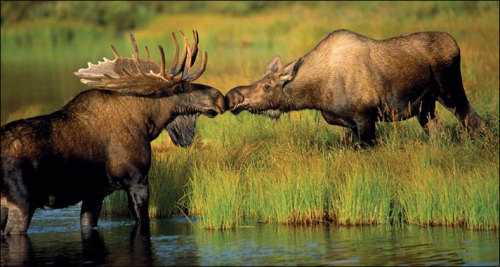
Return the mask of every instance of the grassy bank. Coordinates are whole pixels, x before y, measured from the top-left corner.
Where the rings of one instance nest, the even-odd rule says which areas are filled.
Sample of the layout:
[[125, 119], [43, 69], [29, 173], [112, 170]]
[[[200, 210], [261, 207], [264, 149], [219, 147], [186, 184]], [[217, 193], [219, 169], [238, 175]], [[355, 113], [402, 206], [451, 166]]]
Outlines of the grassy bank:
[[[261, 120], [248, 115], [244, 116], [245, 127], [239, 128], [237, 137], [230, 127], [223, 127], [214, 134], [222, 137], [210, 139], [207, 134], [192, 148], [173, 153], [177, 149], [164, 144], [157, 144], [155, 165], [150, 178], [153, 188], [151, 215], [158, 215], [160, 209], [166, 214], [183, 212], [201, 216], [201, 223], [208, 228], [229, 228], [252, 221], [275, 223], [309, 224], [323, 222], [332, 222], [347, 225], [405, 223], [424, 225], [440, 225], [461, 226], [477, 229], [492, 229], [498, 227], [498, 148], [498, 128], [488, 136], [472, 141], [459, 130], [452, 119], [446, 120], [440, 131], [430, 138], [425, 137], [417, 123], [410, 122], [395, 126], [388, 124], [379, 126], [379, 146], [368, 150], [357, 150], [342, 143], [343, 132], [338, 129], [333, 130], [322, 122], [315, 120], [315, 114], [311, 112], [305, 114], [295, 114], [276, 123]], [[235, 125], [240, 118], [223, 115], [216, 124]], [[112, 209], [117, 202], [109, 198], [108, 212], [121, 211]], [[208, 118], [202, 123], [209, 123]]]
[[[255, 220], [262, 222], [304, 224], [323, 222], [333, 222], [341, 224], [384, 224], [403, 222], [421, 225], [449, 225], [480, 229], [493, 229], [498, 227], [499, 196], [498, 187], [498, 126], [487, 136], [473, 141], [463, 134], [452, 116], [444, 116], [443, 124], [430, 139], [425, 136], [417, 123], [411, 121], [398, 124], [383, 124], [379, 126], [379, 146], [368, 150], [357, 150], [342, 143], [343, 131], [338, 128], [332, 128], [316, 118], [316, 114], [312, 112], [301, 112], [285, 117], [276, 123], [246, 114], [241, 118], [229, 114], [221, 116], [214, 124], [207, 117], [201, 120], [201, 125], [212, 125], [202, 129], [195, 145], [188, 149], [178, 149], [166, 142], [155, 143], [155, 162], [150, 177], [153, 188], [151, 215], [187, 213], [201, 216], [201, 223], [208, 228], [229, 228]], [[109, 199], [108, 214], [125, 212], [125, 199], [118, 201], [112, 200], [121, 194], [116, 194]], [[238, 127], [238, 135], [233, 131], [241, 121], [245, 123]], [[114, 207], [118, 203], [122, 203], [120, 208]], [[496, 121], [489, 121], [490, 126]]]
[[[489, 125], [490, 131], [485, 136], [472, 140], [466, 136], [455, 118], [440, 105], [437, 110], [441, 123], [428, 138], [414, 119], [399, 123], [380, 123], [377, 128], [379, 145], [371, 149], [359, 150], [343, 143], [344, 129], [327, 125], [318, 113], [313, 111], [291, 112], [275, 123], [269, 119], [244, 113], [238, 116], [225, 114], [214, 119], [200, 118], [194, 146], [186, 149], [174, 147], [164, 134], [154, 142], [154, 161], [150, 172], [151, 194], [150, 214], [154, 217], [182, 214], [199, 215], [203, 226], [210, 228], [229, 228], [252, 221], [309, 224], [328, 221], [340, 224], [387, 224], [399, 222], [423, 225], [440, 225], [461, 226], [473, 229], [497, 229], [499, 218], [499, 65], [498, 3], [393, 3], [378, 3], [326, 3], [311, 5], [303, 3], [287, 7], [266, 8], [248, 15], [203, 13], [191, 14], [180, 13], [159, 15], [135, 31], [140, 44], [153, 47], [160, 41], [171, 53], [172, 47], [168, 38], [169, 31], [199, 29], [202, 49], [208, 50], [209, 60], [206, 74], [199, 80], [226, 91], [235, 85], [247, 83], [258, 78], [273, 55], [279, 55], [286, 61], [303, 55], [331, 30], [346, 28], [376, 38], [385, 38], [405, 32], [436, 30], [449, 32], [456, 38], [461, 48], [463, 81], [470, 101]], [[106, 29], [70, 22], [56, 22], [48, 19], [35, 24], [28, 21], [2, 28], [2, 56], [2, 64], [23, 64], [29, 56], [40, 62], [68, 60], [73, 70], [103, 56], [112, 56], [107, 44], [115, 43], [119, 51], [131, 51], [126, 37]], [[127, 215], [125, 194], [118, 192], [107, 198], [104, 213], [111, 216]], [[72, 32], [70, 41], [61, 41], [62, 32]]]

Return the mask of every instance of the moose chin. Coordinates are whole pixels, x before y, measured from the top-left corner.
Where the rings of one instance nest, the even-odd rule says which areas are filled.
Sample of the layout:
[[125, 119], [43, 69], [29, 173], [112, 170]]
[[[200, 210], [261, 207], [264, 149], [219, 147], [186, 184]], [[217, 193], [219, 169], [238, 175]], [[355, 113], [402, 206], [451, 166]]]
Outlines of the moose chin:
[[338, 30], [329, 34], [304, 56], [283, 66], [279, 57], [274, 58], [268, 66], [267, 71], [262, 78], [249, 85], [235, 87], [226, 94], [226, 105], [235, 115], [244, 110], [258, 114], [263, 114], [276, 118], [282, 113], [294, 110], [311, 109], [320, 111], [328, 124], [343, 126], [351, 129], [354, 137], [363, 144], [371, 145], [375, 143], [375, 125], [377, 121], [394, 121], [405, 120], [416, 116], [421, 126], [428, 132], [429, 122], [435, 119], [435, 106], [436, 100], [451, 111], [469, 131], [481, 130], [484, 124], [467, 99], [462, 82], [460, 67], [460, 50], [455, 40], [449, 34], [441, 32], [422, 32], [403, 35], [383, 40], [377, 40], [346, 30]]
[[11, 122], [1, 127], [1, 155], [0, 176], [1, 224], [2, 234], [11, 235], [26, 233], [35, 209], [44, 207], [62, 208], [82, 201], [80, 221], [82, 229], [91, 229], [97, 225], [103, 199], [115, 190], [125, 190], [128, 194], [129, 208], [138, 225], [148, 229], [149, 222], [148, 209], [149, 189], [147, 176], [151, 161], [151, 142], [166, 128], [175, 145], [189, 146], [192, 142], [195, 131], [196, 118], [202, 114], [212, 117], [224, 112], [224, 97], [218, 90], [210, 86], [192, 82], [203, 74], [207, 63], [207, 53], [205, 52], [198, 67], [193, 67], [198, 53], [198, 33], [193, 31], [194, 42], [192, 47], [183, 34], [184, 50], [181, 57], [175, 34], [171, 34], [177, 49], [169, 69], [165, 65], [164, 49], [160, 46], [161, 64], [149, 60], [149, 51], [146, 46], [147, 59], [140, 58], [134, 35], [130, 34], [133, 51], [132, 58], [121, 57], [112, 45], [114, 57], [111, 61], [105, 58], [97, 64], [89, 63], [88, 68], [79, 69], [75, 74], [81, 82], [94, 88], [79, 94], [58, 111], [51, 114]]

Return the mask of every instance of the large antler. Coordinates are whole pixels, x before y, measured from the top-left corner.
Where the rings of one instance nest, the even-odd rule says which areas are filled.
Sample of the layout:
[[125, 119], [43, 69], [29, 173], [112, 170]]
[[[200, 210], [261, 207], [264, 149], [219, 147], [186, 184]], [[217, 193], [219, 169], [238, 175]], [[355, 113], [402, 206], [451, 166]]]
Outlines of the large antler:
[[195, 62], [198, 49], [198, 35], [197, 31], [193, 31], [194, 46], [191, 48], [187, 40], [182, 32], [181, 33], [184, 39], [184, 53], [182, 58], [179, 62], [179, 47], [174, 33], [172, 33], [172, 38], [175, 44], [176, 48], [175, 54], [168, 72], [166, 70], [165, 57], [165, 53], [162, 46], [158, 46], [161, 57], [161, 64], [160, 66], [149, 59], [149, 49], [145, 47], [148, 58], [142, 60], [139, 56], [139, 50], [134, 35], [130, 34], [133, 51], [133, 58], [125, 58], [120, 56], [112, 44], [111, 47], [114, 57], [112, 60], [105, 58], [97, 64], [88, 63], [88, 67], [80, 69], [73, 74], [79, 77], [81, 82], [99, 89], [105, 89], [114, 90], [126, 93], [132, 93], [140, 95], [148, 95], [160, 93], [172, 88], [172, 86], [180, 82], [190, 82], [199, 78], [206, 68], [207, 55], [205, 51], [201, 65], [196, 71], [190, 71]]

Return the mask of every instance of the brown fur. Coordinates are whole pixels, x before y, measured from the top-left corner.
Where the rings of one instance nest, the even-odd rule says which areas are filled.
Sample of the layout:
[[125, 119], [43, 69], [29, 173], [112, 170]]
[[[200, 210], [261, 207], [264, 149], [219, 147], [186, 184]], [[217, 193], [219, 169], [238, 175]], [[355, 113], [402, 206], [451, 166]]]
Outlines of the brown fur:
[[435, 101], [437, 100], [455, 114], [460, 121], [470, 130], [475, 130], [483, 123], [467, 100], [462, 83], [460, 69], [460, 51], [456, 42], [449, 34], [440, 32], [425, 32], [408, 34], [384, 40], [375, 40], [347, 30], [339, 30], [329, 34], [313, 49], [301, 58], [281, 67], [281, 60], [276, 59], [270, 64], [268, 73], [261, 79], [251, 85], [233, 88], [226, 96], [227, 105], [235, 114], [244, 109], [257, 113], [262, 113], [267, 110], [279, 110], [284, 113], [291, 110], [314, 109], [321, 111], [326, 121], [331, 124], [344, 126], [352, 129], [357, 137], [367, 143], [374, 143], [375, 120], [391, 121], [402, 120], [417, 116], [422, 126], [426, 129], [429, 120], [435, 117]]
[[131, 212], [141, 225], [148, 226], [148, 199], [149, 193], [147, 177], [151, 160], [151, 149], [150, 142], [158, 136], [163, 129], [180, 117], [195, 114], [203, 114], [214, 116], [224, 111], [224, 98], [218, 90], [202, 84], [191, 84], [193, 90], [166, 97], [152, 97], [130, 96], [106, 90], [88, 90], [77, 96], [61, 109], [51, 114], [12, 122], [1, 127], [1, 148], [0, 181], [2, 232], [6, 234], [21, 234], [26, 232], [35, 209], [45, 207], [62, 208], [82, 201], [81, 225], [92, 227], [96, 226], [103, 198], [117, 189], [122, 189], [128, 192]]

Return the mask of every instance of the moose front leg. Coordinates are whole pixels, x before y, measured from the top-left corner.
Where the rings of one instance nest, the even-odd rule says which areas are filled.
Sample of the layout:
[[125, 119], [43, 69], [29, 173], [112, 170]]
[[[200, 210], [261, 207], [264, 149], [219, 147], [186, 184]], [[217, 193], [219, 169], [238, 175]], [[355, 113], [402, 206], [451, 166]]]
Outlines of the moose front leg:
[[7, 222], [8, 208], [3, 206], [0, 206], [0, 227], [2, 234], [4, 230]]
[[363, 147], [367, 147], [375, 145], [376, 141], [375, 131], [376, 131], [375, 121], [374, 119], [362, 117], [363, 118], [359, 118], [355, 119], [356, 126], [353, 128], [354, 136], [357, 140], [358, 141], [360, 146]]
[[145, 178], [146, 181], [130, 185], [127, 191], [128, 195], [129, 205], [129, 209], [137, 223], [141, 231], [149, 231], [149, 216], [148, 212], [149, 200], [149, 186]]
[[[149, 228], [149, 222], [148, 208], [149, 202], [149, 185], [147, 176], [150, 166], [151, 159], [150, 157], [151, 153], [149, 144], [141, 152], [140, 148], [134, 149], [116, 146], [111, 153], [122, 156], [117, 156], [108, 162], [108, 176], [112, 183], [114, 182], [118, 182], [121, 188], [127, 192], [129, 207], [129, 211], [136, 221], [140, 228]], [[123, 154], [127, 151], [133, 151], [133, 154]]]
[[357, 136], [357, 129], [356, 124], [352, 119], [344, 117], [344, 118], [336, 115], [333, 113], [325, 111], [321, 111], [322, 115], [326, 122], [331, 125], [336, 125], [348, 128], [350, 130], [346, 135], [341, 142], [346, 144], [350, 144], [353, 143], [354, 139], [359, 139], [354, 136]]
[[81, 224], [81, 230], [84, 231], [90, 230], [95, 227], [97, 226], [98, 220], [102, 206], [102, 203], [103, 199], [101, 198], [96, 198], [98, 197], [94, 198], [83, 200], [81, 210], [80, 220]]

